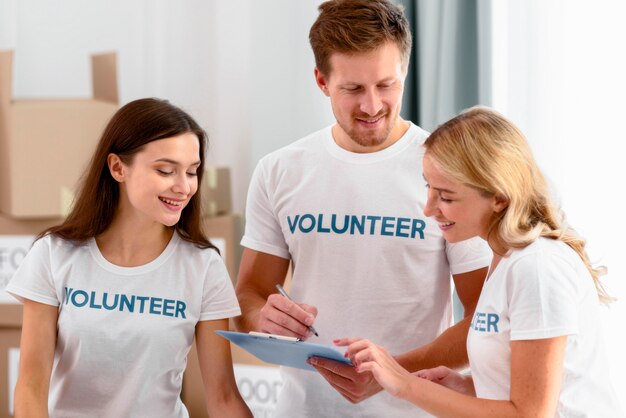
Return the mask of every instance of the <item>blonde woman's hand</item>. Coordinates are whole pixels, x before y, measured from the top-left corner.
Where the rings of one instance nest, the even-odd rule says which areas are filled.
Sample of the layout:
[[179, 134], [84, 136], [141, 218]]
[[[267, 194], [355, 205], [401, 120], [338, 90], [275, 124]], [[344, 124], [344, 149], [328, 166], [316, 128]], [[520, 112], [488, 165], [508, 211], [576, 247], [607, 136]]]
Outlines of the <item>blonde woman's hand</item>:
[[472, 378], [464, 375], [444, 366], [439, 366], [431, 369], [424, 369], [414, 373], [418, 377], [434, 382], [457, 392], [473, 396], [476, 396]]
[[348, 347], [346, 351], [345, 356], [351, 360], [355, 368], [358, 373], [371, 373], [379, 384], [392, 395], [398, 397], [403, 397], [408, 387], [408, 382], [415, 377], [405, 369], [388, 353], [386, 349], [371, 342], [371, 341], [364, 339], [345, 338], [334, 341], [335, 345]]

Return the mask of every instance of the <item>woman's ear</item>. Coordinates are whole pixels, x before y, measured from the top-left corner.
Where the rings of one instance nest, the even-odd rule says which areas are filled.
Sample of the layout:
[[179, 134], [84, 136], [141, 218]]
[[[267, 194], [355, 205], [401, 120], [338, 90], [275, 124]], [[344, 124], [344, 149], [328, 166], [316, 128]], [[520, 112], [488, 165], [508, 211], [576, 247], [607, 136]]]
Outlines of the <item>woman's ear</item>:
[[119, 156], [111, 152], [107, 157], [107, 161], [108, 167], [112, 177], [118, 182], [123, 182], [125, 175], [125, 168]]
[[494, 197], [493, 207], [494, 213], [498, 213], [502, 211], [507, 208], [509, 204], [509, 200], [504, 196], [497, 193]]

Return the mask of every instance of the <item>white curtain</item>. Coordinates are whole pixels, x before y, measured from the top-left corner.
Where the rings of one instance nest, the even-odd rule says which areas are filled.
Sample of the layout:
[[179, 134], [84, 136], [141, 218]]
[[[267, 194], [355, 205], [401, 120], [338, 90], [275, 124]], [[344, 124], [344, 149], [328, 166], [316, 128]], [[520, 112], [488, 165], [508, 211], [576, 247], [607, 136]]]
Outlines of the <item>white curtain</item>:
[[490, 0], [406, 0], [402, 2], [413, 27], [414, 41], [413, 60], [410, 67], [404, 104], [405, 116], [428, 130], [432, 130], [438, 125], [454, 116], [464, 109], [477, 104], [490, 104], [490, 44], [489, 40]]
[[586, 1], [576, 0], [530, 0], [522, 2], [493, 2], [492, 48], [493, 54], [492, 81], [493, 105], [519, 125], [531, 144], [536, 158], [552, 184], [571, 225], [588, 240], [588, 251], [593, 262], [608, 266], [609, 274], [603, 279], [608, 292], [620, 300], [607, 309], [600, 325], [604, 328], [612, 367], [611, 374], [617, 393], [626, 393], [626, 383], [623, 378], [626, 373], [626, 334], [623, 329], [626, 318], [626, 265], [624, 256], [626, 225], [622, 220], [626, 197], [624, 192], [626, 136], [623, 125], [626, 91], [626, 55], [623, 51], [626, 37], [626, 2], [610, 0]]

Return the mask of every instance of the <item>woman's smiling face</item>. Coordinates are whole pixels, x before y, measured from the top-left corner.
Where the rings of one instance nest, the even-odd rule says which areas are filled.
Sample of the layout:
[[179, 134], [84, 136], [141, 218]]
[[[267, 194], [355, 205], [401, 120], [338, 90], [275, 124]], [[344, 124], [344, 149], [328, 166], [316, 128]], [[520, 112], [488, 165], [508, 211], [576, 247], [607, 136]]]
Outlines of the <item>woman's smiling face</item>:
[[423, 162], [424, 177], [428, 188], [428, 199], [424, 212], [426, 216], [432, 217], [437, 221], [445, 239], [450, 243], [459, 242], [477, 236], [487, 239], [487, 234], [490, 222], [494, 213], [498, 211], [500, 207], [495, 196], [486, 196], [474, 188], [455, 180], [445, 173], [437, 163], [427, 153], [424, 157]]
[[122, 177], [118, 179], [120, 183], [120, 201], [122, 210], [139, 220], [144, 219], [149, 222], [157, 222], [166, 226], [173, 226], [179, 221], [182, 211], [196, 192], [198, 188], [197, 170], [200, 164], [199, 141], [196, 135], [192, 133], [186, 133], [179, 136], [152, 141], [144, 146], [142, 150], [135, 154], [131, 163], [127, 165], [120, 162]]

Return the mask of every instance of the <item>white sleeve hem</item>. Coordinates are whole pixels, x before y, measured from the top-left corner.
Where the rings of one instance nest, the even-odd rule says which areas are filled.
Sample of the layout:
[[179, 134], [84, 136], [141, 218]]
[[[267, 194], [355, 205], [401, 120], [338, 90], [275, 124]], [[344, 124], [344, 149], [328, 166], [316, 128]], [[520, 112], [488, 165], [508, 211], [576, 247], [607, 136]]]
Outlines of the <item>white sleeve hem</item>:
[[199, 321], [215, 320], [235, 317], [241, 315], [241, 310], [238, 308], [234, 308], [232, 309], [215, 312], [211, 312], [201, 313], [198, 320]]
[[19, 288], [15, 286], [10, 285], [5, 288], [6, 292], [15, 297], [19, 302], [24, 303], [24, 299], [26, 299], [52, 306], [58, 306], [61, 304], [57, 299], [42, 295], [23, 289]]
[[488, 267], [491, 261], [491, 256], [487, 256], [489, 257], [484, 257], [467, 262], [453, 265], [450, 265], [450, 270], [453, 275], [465, 273], [477, 270], [483, 268]]
[[538, 330], [516, 331], [511, 331], [511, 341], [521, 340], [544, 339], [557, 337], [561, 336], [565, 336], [574, 335], [578, 334], [578, 329], [571, 327], [557, 327], [559, 328], [543, 329]]
[[269, 244], [260, 242], [252, 239], [246, 236], [244, 236], [241, 241], [241, 245], [247, 248], [272, 255], [282, 258], [287, 259], [291, 259], [290, 253], [286, 250], [282, 248]]

